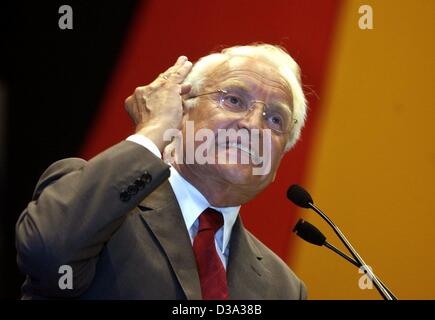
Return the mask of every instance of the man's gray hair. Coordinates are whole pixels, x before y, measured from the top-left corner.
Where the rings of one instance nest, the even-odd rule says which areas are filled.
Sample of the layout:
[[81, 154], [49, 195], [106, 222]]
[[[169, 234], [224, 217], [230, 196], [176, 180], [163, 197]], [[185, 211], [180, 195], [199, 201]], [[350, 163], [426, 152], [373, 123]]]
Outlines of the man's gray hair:
[[[254, 45], [236, 46], [223, 49], [221, 52], [208, 55], [201, 58], [195, 63], [191, 71], [184, 82], [192, 84], [192, 93], [196, 94], [200, 93], [207, 79], [207, 75], [214, 68], [234, 57], [245, 57], [258, 58], [276, 68], [277, 70], [286, 81], [292, 94], [293, 100], [293, 116], [296, 121], [293, 128], [285, 148], [286, 151], [290, 150], [298, 140], [306, 119], [307, 109], [307, 102], [303, 91], [301, 82], [300, 69], [298, 65], [285, 49], [279, 46], [267, 44], [252, 44]], [[188, 107], [194, 107], [195, 103], [186, 105]]]

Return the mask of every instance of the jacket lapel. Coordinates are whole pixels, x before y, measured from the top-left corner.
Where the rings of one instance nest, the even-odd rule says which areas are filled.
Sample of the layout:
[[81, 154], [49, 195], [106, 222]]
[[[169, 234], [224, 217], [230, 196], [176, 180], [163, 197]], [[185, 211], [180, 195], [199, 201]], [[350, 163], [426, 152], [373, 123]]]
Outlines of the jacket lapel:
[[265, 299], [268, 295], [267, 290], [268, 288], [266, 279], [270, 277], [270, 271], [266, 268], [262, 262], [263, 256], [249, 237], [246, 229], [245, 229], [239, 215], [233, 228], [230, 243], [230, 250], [229, 259], [227, 267], [227, 279], [230, 299]]
[[177, 202], [176, 198], [168, 181], [166, 181], [153, 192], [144, 199], [139, 206], [140, 211], [140, 215], [156, 237], [164, 250], [180, 284], [183, 289], [187, 299], [201, 299], [201, 291], [199, 278], [195, 259], [189, 235], [180, 209]]

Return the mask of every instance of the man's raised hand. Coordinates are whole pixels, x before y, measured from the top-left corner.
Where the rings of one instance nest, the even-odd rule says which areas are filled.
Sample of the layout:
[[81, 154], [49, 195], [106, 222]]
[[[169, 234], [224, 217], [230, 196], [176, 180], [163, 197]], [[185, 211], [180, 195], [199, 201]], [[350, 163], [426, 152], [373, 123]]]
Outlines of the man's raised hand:
[[136, 133], [142, 134], [153, 141], [162, 153], [168, 141], [163, 141], [163, 135], [166, 130], [172, 128], [180, 128], [183, 112], [182, 95], [189, 93], [191, 89], [190, 85], [182, 83], [192, 69], [192, 63], [184, 56], [180, 56], [175, 64], [162, 73], [151, 83], [145, 86], [136, 88], [133, 94], [126, 99], [125, 104], [125, 108], [129, 115], [132, 119], [136, 127]]

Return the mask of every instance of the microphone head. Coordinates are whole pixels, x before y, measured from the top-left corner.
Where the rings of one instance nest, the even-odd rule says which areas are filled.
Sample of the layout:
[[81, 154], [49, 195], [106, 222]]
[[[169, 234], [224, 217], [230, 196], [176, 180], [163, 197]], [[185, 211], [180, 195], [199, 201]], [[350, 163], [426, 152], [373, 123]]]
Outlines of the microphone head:
[[315, 245], [321, 246], [325, 244], [326, 240], [326, 238], [319, 229], [318, 229], [313, 225], [306, 221], [302, 219], [299, 219], [293, 230], [297, 235], [306, 241]]
[[314, 205], [314, 203], [311, 196], [310, 195], [305, 189], [300, 186], [296, 184], [290, 186], [287, 192], [287, 195], [288, 199], [298, 206], [305, 208], [310, 208], [310, 203]]

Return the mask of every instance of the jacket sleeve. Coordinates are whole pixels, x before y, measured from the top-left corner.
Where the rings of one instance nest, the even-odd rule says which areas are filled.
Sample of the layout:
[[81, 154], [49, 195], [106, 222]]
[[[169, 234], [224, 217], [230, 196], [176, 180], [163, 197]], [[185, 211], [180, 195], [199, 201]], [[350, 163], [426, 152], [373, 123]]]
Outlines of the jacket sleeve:
[[[170, 176], [169, 166], [142, 146], [130, 141], [123, 141], [88, 161], [76, 158], [65, 159], [52, 164], [43, 174], [37, 184], [31, 201], [20, 216], [16, 225], [16, 235], [17, 261], [20, 268], [30, 282], [34, 294], [49, 297], [75, 297], [84, 292], [92, 282], [99, 254], [112, 235], [123, 222], [127, 214], [133, 209], [149, 194]], [[64, 264], [73, 267], [73, 290], [60, 290], [59, 285], [59, 268]]]

